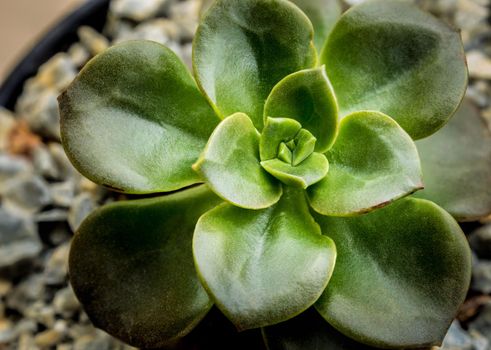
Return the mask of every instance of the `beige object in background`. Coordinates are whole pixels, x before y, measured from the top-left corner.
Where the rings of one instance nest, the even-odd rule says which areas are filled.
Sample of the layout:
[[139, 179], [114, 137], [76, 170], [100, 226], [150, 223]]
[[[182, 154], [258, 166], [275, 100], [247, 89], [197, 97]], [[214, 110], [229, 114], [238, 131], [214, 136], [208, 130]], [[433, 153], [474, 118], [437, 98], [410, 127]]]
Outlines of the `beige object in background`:
[[0, 83], [4, 79], [17, 62], [32, 46], [40, 36], [77, 5], [81, 4], [85, 0], [0, 0]]

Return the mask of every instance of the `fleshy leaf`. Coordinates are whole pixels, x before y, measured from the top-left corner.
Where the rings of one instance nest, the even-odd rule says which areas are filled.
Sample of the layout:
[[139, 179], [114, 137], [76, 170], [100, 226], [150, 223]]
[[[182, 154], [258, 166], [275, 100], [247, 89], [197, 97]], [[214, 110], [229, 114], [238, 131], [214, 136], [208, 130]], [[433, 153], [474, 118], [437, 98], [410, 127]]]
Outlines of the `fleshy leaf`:
[[466, 239], [458, 224], [449, 214], [432, 202], [420, 199], [408, 198], [402, 199], [387, 207], [368, 214], [349, 218], [339, 218], [314, 215], [322, 230], [336, 242], [339, 253], [334, 273], [328, 287], [316, 304], [316, 308], [329, 323], [346, 335], [360, 342], [383, 348], [410, 348], [440, 345], [460, 305], [464, 301], [471, 277], [471, 253]]
[[442, 22], [408, 2], [396, 1], [374, 0], [355, 6], [343, 15], [331, 33], [321, 58], [338, 99], [340, 111], [343, 116], [358, 110], [376, 110], [390, 115], [416, 140], [430, 135], [443, 126], [456, 110], [464, 94], [467, 83], [467, 71], [462, 43], [458, 32], [451, 29]]
[[329, 168], [329, 164], [325, 156], [319, 153], [314, 152], [305, 160], [300, 165], [294, 166], [278, 159], [274, 159], [261, 162], [262, 167], [272, 175], [287, 185], [292, 186], [299, 187], [304, 189], [313, 184], [319, 181], [325, 177]]
[[262, 210], [246, 210], [227, 204], [222, 205], [203, 215], [197, 223], [193, 244], [195, 260], [199, 276], [218, 307], [240, 330], [260, 327], [277, 323], [289, 319], [305, 310], [315, 302], [326, 286], [334, 268], [336, 252], [334, 244], [331, 239], [321, 235], [318, 226], [311, 217], [302, 190], [285, 189], [285, 193], [280, 201], [275, 206]]
[[268, 350], [374, 350], [378, 349], [357, 342], [345, 336], [327, 323], [313, 307], [300, 315], [288, 321], [272, 326], [267, 327], [262, 329], [265, 342], [267, 345]]
[[115, 203], [98, 210], [83, 222], [72, 243], [69, 262], [70, 281], [76, 294], [94, 325], [131, 345], [144, 348], [156, 348], [187, 334], [205, 315], [212, 305], [196, 274], [192, 253], [192, 238], [195, 225], [200, 215], [221, 202], [205, 185], [163, 197]]
[[433, 201], [441, 206], [459, 220], [463, 221], [476, 220], [491, 214], [491, 131], [471, 103], [468, 101], [463, 103], [460, 109], [444, 128], [431, 137], [416, 143], [421, 159], [425, 189], [417, 193], [417, 196]]
[[314, 28], [314, 41], [316, 49], [320, 54], [328, 36], [341, 14], [341, 7], [338, 0], [289, 0], [294, 3], [308, 16], [312, 23]]
[[146, 41], [131, 41], [112, 47], [89, 62], [70, 86], [59, 98], [61, 117], [61, 132], [64, 147], [71, 161], [80, 172], [93, 181], [119, 191], [131, 193], [146, 193], [172, 191], [199, 182], [199, 178], [190, 167], [197, 159], [219, 119], [200, 92], [186, 67], [172, 51], [157, 43]]
[[[295, 120], [286, 118], [266, 118], [265, 125], [260, 138], [260, 159], [264, 161], [276, 158], [279, 151], [278, 147], [282, 142], [293, 141], [295, 137], [302, 127], [300, 123]], [[286, 145], [293, 150], [295, 145], [290, 143]]]
[[347, 216], [363, 213], [388, 204], [392, 201], [422, 188], [420, 163], [416, 147], [408, 134], [391, 118], [378, 112], [362, 111], [350, 115], [341, 120], [339, 133], [335, 144], [327, 154], [330, 166], [329, 172], [323, 180], [309, 188], [309, 197], [312, 207], [321, 214], [333, 216]]
[[299, 121], [303, 128], [307, 129], [316, 137], [317, 141], [315, 150], [318, 152], [325, 152], [330, 148], [334, 141], [337, 132], [338, 116], [338, 111], [337, 102], [330, 83], [326, 75], [324, 66], [312, 69], [299, 71], [286, 77], [275, 86], [268, 97], [265, 104], [264, 113], [264, 117], [275, 117], [290, 118]]
[[307, 129], [301, 129], [294, 139], [295, 145], [293, 152], [292, 165], [296, 166], [304, 161], [308, 157], [312, 154], [315, 148], [316, 139]]
[[263, 124], [263, 110], [264, 102], [272, 88], [285, 76], [302, 69], [313, 67], [316, 63], [316, 53], [312, 42], [313, 34], [312, 25], [304, 13], [291, 3], [281, 0], [216, 0], [204, 16], [197, 30], [193, 46], [193, 64], [196, 77], [202, 89], [224, 117], [237, 112], [243, 112], [249, 115], [257, 128], [261, 131]]
[[222, 121], [213, 132], [203, 153], [193, 168], [204, 178], [213, 191], [226, 200], [240, 207], [253, 209], [266, 208], [277, 202], [281, 196], [282, 192], [281, 184], [272, 177], [261, 167], [259, 159], [259, 134], [248, 116], [242, 113], [237, 113]]

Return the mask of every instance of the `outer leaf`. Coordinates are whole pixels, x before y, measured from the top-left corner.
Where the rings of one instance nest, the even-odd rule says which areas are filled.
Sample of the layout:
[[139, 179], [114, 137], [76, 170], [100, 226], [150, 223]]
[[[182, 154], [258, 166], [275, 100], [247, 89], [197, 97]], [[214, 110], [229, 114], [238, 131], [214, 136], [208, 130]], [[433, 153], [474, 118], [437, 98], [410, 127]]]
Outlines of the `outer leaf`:
[[263, 336], [269, 350], [372, 350], [377, 349], [357, 342], [345, 336], [327, 323], [314, 308], [313, 308], [292, 319], [274, 326], [263, 328]]
[[329, 163], [324, 155], [317, 153], [313, 153], [298, 166], [293, 166], [278, 159], [276, 159], [260, 162], [264, 169], [284, 183], [291, 186], [299, 187], [304, 189], [313, 184], [319, 181], [326, 176], [329, 168]]
[[61, 130], [64, 147], [70, 159], [80, 172], [94, 181], [120, 191], [132, 193], [149, 193], [175, 190], [200, 181], [190, 167], [197, 159], [207, 140], [219, 120], [200, 93], [184, 65], [175, 54], [162, 45], [147, 41], [133, 41], [112, 47], [89, 62], [72, 84], [60, 97]]
[[319, 152], [324, 152], [328, 150], [333, 143], [337, 132], [338, 116], [338, 109], [337, 102], [330, 83], [326, 75], [324, 66], [312, 69], [305, 70], [294, 73], [286, 77], [282, 80], [274, 87], [265, 103], [264, 114], [265, 117], [282, 117], [294, 119], [300, 122], [303, 128], [307, 129], [316, 137], [317, 141], [315, 150]]
[[490, 130], [473, 105], [469, 101], [464, 103], [456, 114], [444, 128], [430, 138], [418, 141], [417, 145], [421, 159], [425, 184], [425, 190], [418, 193], [418, 197], [429, 199], [440, 205], [460, 221], [476, 220], [491, 214], [491, 134]]
[[250, 116], [258, 129], [262, 129], [264, 101], [275, 84], [287, 75], [296, 71], [314, 66], [316, 62], [316, 53], [312, 43], [313, 31], [310, 21], [296, 6], [284, 0], [217, 0], [206, 13], [196, 33], [193, 49], [193, 64], [198, 83], [224, 117], [237, 112], [244, 112]]
[[375, 0], [366, 2], [347, 11], [333, 29], [322, 55], [321, 62], [326, 65], [327, 73], [336, 93], [342, 115], [364, 109], [381, 111], [391, 116], [416, 140], [430, 135], [443, 126], [456, 110], [464, 94], [467, 83], [467, 72], [462, 44], [458, 32], [454, 31], [438, 20], [408, 2]]
[[319, 228], [310, 215], [302, 192], [289, 189], [278, 204], [268, 209], [256, 211], [241, 209], [228, 204], [221, 205], [202, 216], [197, 224], [193, 242], [195, 259], [198, 272], [204, 285], [220, 309], [240, 330], [260, 327], [284, 321], [302, 312], [315, 302], [326, 286], [333, 270], [336, 253], [334, 243], [328, 238], [320, 234]]
[[192, 257], [191, 242], [196, 221], [201, 214], [221, 202], [207, 187], [202, 186], [163, 197], [110, 204], [92, 214], [82, 225], [73, 240], [69, 259], [70, 279], [75, 292], [92, 322], [112, 335], [134, 346], [146, 348], [157, 348], [186, 334], [205, 316], [212, 304], [196, 275]]
[[338, 0], [290, 0], [294, 3], [308, 16], [312, 23], [314, 28], [314, 42], [318, 52], [321, 52], [328, 36], [341, 14], [341, 7]]
[[392, 201], [422, 188], [421, 177], [421, 170], [417, 150], [409, 135], [391, 118], [378, 112], [364, 111], [351, 114], [341, 121], [339, 134], [333, 148], [326, 154], [330, 164], [330, 171], [323, 180], [309, 188], [309, 197], [312, 207], [321, 214], [335, 216], [346, 216], [363, 213], [388, 204]]
[[278, 201], [282, 193], [281, 185], [261, 167], [259, 159], [259, 134], [252, 123], [248, 116], [242, 113], [236, 113], [220, 123], [213, 133], [203, 153], [198, 161], [193, 167], [198, 172], [205, 178], [209, 186], [221, 197], [240, 207], [257, 209], [269, 207]]
[[362, 343], [385, 348], [407, 348], [440, 345], [458, 308], [465, 298], [471, 275], [471, 256], [469, 246], [459, 226], [449, 214], [433, 203], [425, 200], [408, 198], [368, 214], [351, 218], [340, 218], [315, 216], [323, 231], [329, 234], [336, 242], [339, 253], [335, 271], [327, 289], [316, 304], [317, 309], [329, 323], [346, 335]]

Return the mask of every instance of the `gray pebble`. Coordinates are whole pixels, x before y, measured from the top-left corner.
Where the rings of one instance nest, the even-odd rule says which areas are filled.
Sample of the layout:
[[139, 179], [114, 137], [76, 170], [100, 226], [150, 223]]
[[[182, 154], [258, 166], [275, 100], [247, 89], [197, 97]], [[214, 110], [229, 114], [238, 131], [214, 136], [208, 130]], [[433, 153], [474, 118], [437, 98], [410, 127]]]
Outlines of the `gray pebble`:
[[56, 292], [53, 302], [53, 305], [56, 313], [63, 316], [65, 318], [69, 318], [73, 317], [75, 313], [79, 311], [81, 307], [75, 295], [71, 286], [69, 286]]
[[78, 29], [77, 33], [81, 41], [81, 42], [92, 56], [94, 56], [100, 53], [105, 50], [109, 47], [109, 43], [108, 39], [99, 33], [91, 27], [87, 26], [83, 26]]
[[53, 250], [46, 263], [45, 269], [43, 275], [45, 284], [50, 285], [59, 285], [65, 283], [67, 278], [68, 263], [68, 259], [70, 244], [68, 242], [59, 246]]
[[472, 289], [479, 291], [485, 294], [491, 294], [491, 260], [479, 260], [473, 267], [473, 274]]
[[9, 269], [9, 274], [16, 273], [15, 268], [16, 265], [35, 259], [41, 251], [42, 245], [38, 236], [36, 228], [32, 220], [18, 217], [0, 207], [0, 269]]
[[38, 175], [29, 175], [14, 177], [4, 183], [5, 187], [3, 193], [4, 207], [16, 212], [26, 213], [35, 213], [45, 206], [51, 203], [51, 194], [47, 182]]
[[486, 259], [491, 259], [491, 224], [482, 227], [474, 231], [469, 237], [469, 242], [472, 248], [477, 254], [479, 258]]
[[166, 8], [170, 1], [168, 0], [112, 0], [109, 12], [120, 18], [127, 18], [136, 21], [143, 21], [156, 16], [165, 12]]
[[487, 303], [484, 308], [478, 315], [476, 319], [469, 324], [469, 329], [478, 332], [484, 336], [488, 341], [491, 346], [491, 303]]
[[74, 199], [73, 204], [70, 209], [68, 217], [68, 222], [73, 232], [76, 232], [82, 222], [97, 206], [97, 205], [92, 196], [88, 193], [83, 192]]

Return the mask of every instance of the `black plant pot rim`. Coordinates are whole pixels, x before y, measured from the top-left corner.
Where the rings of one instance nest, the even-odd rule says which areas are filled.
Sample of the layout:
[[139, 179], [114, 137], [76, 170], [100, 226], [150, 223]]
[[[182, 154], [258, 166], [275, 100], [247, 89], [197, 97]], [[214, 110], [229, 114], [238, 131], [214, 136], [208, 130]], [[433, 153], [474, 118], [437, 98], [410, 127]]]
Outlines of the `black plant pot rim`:
[[80, 26], [90, 26], [99, 31], [102, 29], [106, 21], [110, 0], [90, 0], [68, 15], [49, 30], [19, 62], [11, 71], [0, 87], [0, 105], [8, 109], [13, 110], [15, 106], [16, 102], [22, 91], [25, 81], [36, 74], [40, 66], [56, 54], [60, 52], [65, 51], [74, 43], [78, 41], [77, 30]]

